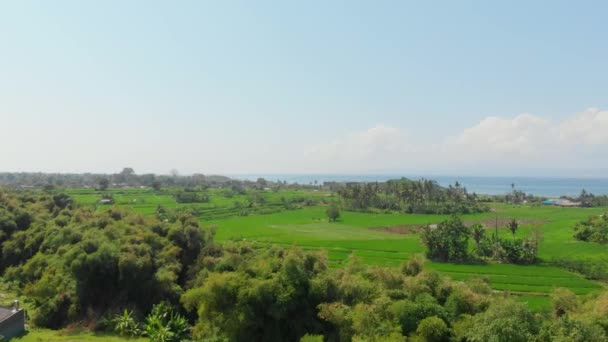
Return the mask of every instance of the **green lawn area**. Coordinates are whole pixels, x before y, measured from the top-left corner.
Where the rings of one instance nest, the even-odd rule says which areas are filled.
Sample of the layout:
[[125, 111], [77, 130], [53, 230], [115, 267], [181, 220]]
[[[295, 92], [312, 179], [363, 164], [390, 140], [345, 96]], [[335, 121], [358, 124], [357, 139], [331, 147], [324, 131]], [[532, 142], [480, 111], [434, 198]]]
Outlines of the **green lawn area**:
[[67, 342], [90, 341], [106, 342], [121, 342], [125, 341], [140, 342], [149, 341], [145, 338], [126, 339], [118, 336], [103, 334], [96, 334], [86, 331], [53, 330], [45, 329], [33, 329], [28, 331], [25, 335], [11, 339], [11, 341], [20, 342], [52, 342], [56, 341]]

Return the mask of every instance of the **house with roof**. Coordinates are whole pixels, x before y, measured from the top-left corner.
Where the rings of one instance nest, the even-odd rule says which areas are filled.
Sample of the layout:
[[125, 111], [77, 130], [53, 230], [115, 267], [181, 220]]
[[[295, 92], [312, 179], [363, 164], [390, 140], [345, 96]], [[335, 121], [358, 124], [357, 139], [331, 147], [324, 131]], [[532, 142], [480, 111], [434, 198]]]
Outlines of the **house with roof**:
[[16, 299], [12, 308], [0, 307], [0, 336], [7, 340], [14, 337], [19, 335], [25, 331], [25, 311], [19, 307], [19, 303]]

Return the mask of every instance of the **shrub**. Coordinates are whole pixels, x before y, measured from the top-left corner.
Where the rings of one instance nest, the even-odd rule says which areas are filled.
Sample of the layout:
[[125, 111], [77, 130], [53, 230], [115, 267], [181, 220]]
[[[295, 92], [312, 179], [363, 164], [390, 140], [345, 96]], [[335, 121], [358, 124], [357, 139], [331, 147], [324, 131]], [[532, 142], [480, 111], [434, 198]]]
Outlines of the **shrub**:
[[402, 265], [401, 269], [403, 274], [410, 276], [415, 276], [419, 274], [422, 270], [424, 266], [425, 260], [423, 256], [421, 255], [416, 255], [411, 258], [404, 264]]
[[140, 336], [143, 332], [139, 324], [133, 316], [133, 312], [125, 309], [122, 314], [117, 314], [112, 321], [114, 328], [115, 332], [121, 336], [126, 337], [131, 337]]
[[574, 228], [574, 237], [579, 240], [584, 241], [600, 243], [604, 244], [608, 242], [608, 214], [604, 214], [599, 216], [590, 216], [587, 220], [577, 223]]
[[187, 320], [182, 316], [175, 312], [172, 308], [165, 304], [161, 303], [154, 306], [151, 313], [147, 316], [145, 325], [146, 333], [152, 342], [178, 342], [186, 340], [190, 334], [190, 327]]

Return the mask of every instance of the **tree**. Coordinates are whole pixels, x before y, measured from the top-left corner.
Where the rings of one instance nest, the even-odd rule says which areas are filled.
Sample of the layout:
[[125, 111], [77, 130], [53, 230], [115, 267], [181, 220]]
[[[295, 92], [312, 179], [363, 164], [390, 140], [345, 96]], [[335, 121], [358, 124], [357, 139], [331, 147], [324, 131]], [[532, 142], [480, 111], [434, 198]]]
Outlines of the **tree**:
[[575, 293], [568, 289], [564, 288], [556, 288], [551, 294], [551, 298], [554, 316], [558, 318], [573, 310], [577, 307], [577, 298]]
[[331, 205], [330, 205], [326, 211], [326, 212], [329, 222], [336, 222], [338, 218], [339, 219], [341, 215], [340, 210], [337, 205], [333, 204]]
[[485, 228], [483, 225], [478, 223], [471, 226], [470, 229], [471, 233], [476, 245], [477, 249], [479, 249], [479, 246], [481, 241], [485, 236]]
[[470, 326], [465, 333], [465, 337], [470, 341], [501, 342], [523, 342], [534, 341], [534, 337], [538, 331], [537, 323], [535, 318], [524, 303], [520, 303], [509, 300], [494, 302], [487, 311], [473, 316]]
[[61, 194], [54, 195], [52, 198], [54, 206], [60, 209], [64, 209], [73, 203], [73, 199], [68, 195], [64, 193], [59, 193]]
[[263, 178], [258, 178], [256, 181], [256, 185], [258, 189], [262, 190], [266, 188], [268, 185], [268, 181]]
[[133, 169], [134, 168], [126, 167], [121, 171], [121, 174], [125, 176], [129, 176], [135, 174], [135, 173]]
[[519, 225], [516, 219], [514, 217], [513, 220], [512, 218], [508, 224], [508, 228], [511, 232], [514, 237], [519, 227]]
[[594, 322], [574, 320], [569, 318], [568, 316], [564, 316], [544, 325], [538, 338], [537, 341], [542, 342], [603, 342], [607, 341], [607, 337], [601, 325]]
[[[397, 321], [403, 334], [409, 334], [416, 331], [416, 328], [423, 319], [433, 316], [447, 319], [448, 316], [444, 308], [439, 304], [435, 298], [428, 293], [422, 293], [417, 295], [414, 301], [410, 300], [401, 300], [395, 301], [389, 306], [389, 310]], [[426, 291], [429, 290], [427, 286]]]
[[441, 342], [449, 340], [450, 331], [447, 325], [443, 320], [436, 316], [432, 316], [424, 319], [420, 321], [415, 332], [427, 342]]
[[154, 180], [151, 185], [154, 190], [156, 191], [160, 191], [162, 186], [162, 183], [158, 180]]
[[438, 224], [435, 229], [430, 226], [426, 226], [421, 233], [421, 240], [427, 249], [426, 253], [428, 258], [443, 261], [465, 260], [468, 256], [468, 241], [470, 234], [469, 230], [464, 224], [459, 216], [453, 215], [448, 219]]
[[109, 179], [104, 177], [99, 180], [98, 185], [99, 190], [100, 190], [104, 191], [108, 189], [110, 183]]

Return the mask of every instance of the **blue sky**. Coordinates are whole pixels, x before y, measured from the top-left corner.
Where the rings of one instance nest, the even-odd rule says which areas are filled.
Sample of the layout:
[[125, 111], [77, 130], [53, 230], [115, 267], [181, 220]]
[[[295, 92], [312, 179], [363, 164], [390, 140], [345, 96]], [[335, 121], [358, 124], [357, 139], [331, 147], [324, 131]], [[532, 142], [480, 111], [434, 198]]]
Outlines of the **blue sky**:
[[605, 23], [606, 1], [512, 1], [508, 2], [470, 1], [315, 1], [188, 1], [166, 2], [142, 1], [15, 1], [0, 3], [0, 171], [112, 172], [129, 165], [139, 172], [165, 173], [174, 168], [184, 173], [300, 173], [307, 172], [366, 173], [389, 172], [489, 175], [532, 175], [549, 171], [567, 175], [595, 175], [607, 172], [608, 118], [608, 27]]

